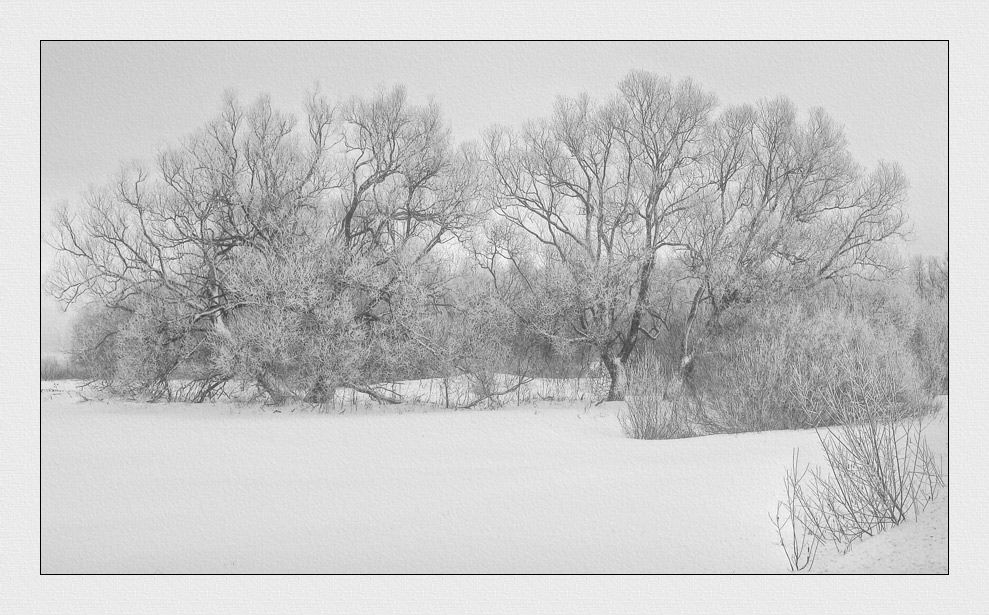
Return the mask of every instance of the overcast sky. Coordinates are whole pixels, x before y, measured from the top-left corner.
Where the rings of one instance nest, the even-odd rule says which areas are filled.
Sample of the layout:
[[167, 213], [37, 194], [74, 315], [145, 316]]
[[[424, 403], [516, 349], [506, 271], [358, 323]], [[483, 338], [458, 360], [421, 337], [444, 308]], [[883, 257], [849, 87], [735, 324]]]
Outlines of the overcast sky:
[[[899, 161], [911, 183], [908, 211], [917, 236], [910, 251], [942, 255], [948, 248], [948, 59], [946, 43], [210, 43], [84, 43], [50, 42], [42, 44], [41, 81], [41, 167], [42, 227], [48, 223], [47, 211], [61, 201], [79, 202], [86, 186], [107, 181], [125, 161], [150, 161], [159, 146], [172, 144], [210, 120], [218, 111], [224, 90], [233, 89], [246, 101], [267, 92], [277, 108], [300, 111], [305, 95], [318, 81], [322, 91], [335, 99], [370, 93], [379, 88], [403, 83], [414, 101], [435, 98], [458, 139], [473, 139], [493, 123], [512, 125], [549, 113], [555, 96], [587, 92], [598, 99], [612, 95], [619, 80], [631, 69], [643, 69], [676, 78], [691, 77], [716, 94], [722, 104], [750, 102], [784, 93], [802, 110], [820, 105], [845, 127], [850, 149], [859, 162], [871, 168], [879, 159]], [[42, 350], [56, 351], [65, 324], [52, 301], [42, 298]], [[42, 255], [42, 276], [51, 259], [46, 248]]]

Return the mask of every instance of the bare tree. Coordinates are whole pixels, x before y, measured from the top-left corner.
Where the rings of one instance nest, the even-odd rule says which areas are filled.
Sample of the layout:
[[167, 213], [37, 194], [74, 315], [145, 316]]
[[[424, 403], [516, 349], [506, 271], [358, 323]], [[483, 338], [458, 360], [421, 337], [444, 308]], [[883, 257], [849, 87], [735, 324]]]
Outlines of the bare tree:
[[[868, 277], [886, 268], [890, 262], [883, 246], [892, 238], [903, 236], [906, 219], [901, 207], [908, 185], [898, 166], [882, 162], [868, 174], [851, 158], [842, 129], [822, 109], [812, 109], [804, 122], [799, 121], [794, 105], [784, 97], [758, 104], [728, 107], [706, 131], [703, 158], [703, 186], [694, 205], [679, 252], [696, 286], [687, 314], [682, 345], [685, 366], [690, 364], [699, 330], [717, 321], [722, 312], [733, 304], [771, 296], [787, 290], [803, 290], [828, 280], [838, 280], [852, 276]], [[705, 323], [697, 324], [702, 312], [706, 313]]]
[[497, 191], [496, 212], [518, 232], [503, 228], [491, 234], [480, 256], [508, 300], [529, 323], [540, 330], [540, 322], [520, 307], [526, 297], [542, 305], [535, 312], [566, 311], [567, 332], [545, 332], [570, 342], [592, 346], [612, 377], [608, 400], [623, 400], [626, 384], [626, 365], [642, 335], [656, 334], [647, 309], [653, 272], [660, 251], [679, 245], [685, 215], [700, 189], [702, 135], [716, 101], [689, 80], [676, 84], [646, 73], [634, 72], [620, 83], [618, 97], [606, 104], [596, 104], [586, 97], [559, 100], [550, 119], [528, 124], [519, 134], [497, 128], [487, 137], [487, 158]]
[[[337, 330], [319, 317], [322, 309], [343, 297], [354, 306], [346, 310], [355, 323], [363, 323], [363, 335], [403, 335], [396, 309], [414, 296], [426, 302], [440, 300], [444, 281], [442, 259], [435, 252], [454, 244], [475, 221], [479, 211], [479, 172], [471, 146], [454, 147], [436, 105], [410, 105], [401, 87], [337, 106], [314, 94], [308, 100], [305, 126], [299, 130], [294, 119], [273, 110], [266, 97], [247, 109], [228, 96], [220, 117], [182, 144], [159, 155], [154, 172], [141, 167], [126, 172], [109, 188], [92, 192], [80, 213], [61, 210], [50, 241], [63, 257], [51, 279], [51, 289], [62, 301], [95, 300], [113, 310], [145, 315], [142, 321], [156, 333], [146, 343], [172, 345], [151, 379], [166, 389], [170, 373], [205, 347], [212, 346], [212, 367], [198, 376], [218, 382], [237, 374], [252, 373], [274, 400], [290, 394], [275, 376], [298, 365], [283, 355], [294, 336], [285, 336], [285, 348], [264, 358], [232, 357], [230, 349], [262, 348], [234, 338], [235, 332], [259, 340], [264, 327], [247, 325], [264, 313], [271, 322], [300, 328], [296, 333], [316, 336]], [[318, 401], [335, 382], [330, 364], [318, 361], [301, 372], [311, 374], [306, 396]], [[283, 278], [262, 297], [242, 283], [253, 266], [260, 273], [280, 272]], [[314, 269], [298, 266], [293, 250], [323, 263]], [[362, 386], [350, 370], [347, 381]], [[162, 305], [154, 311], [141, 305]], [[253, 367], [231, 371], [233, 365]]]
[[[415, 371], [421, 361], [424, 321], [430, 309], [444, 302], [451, 270], [445, 262], [481, 216], [479, 158], [470, 143], [455, 147], [436, 103], [420, 106], [409, 104], [404, 88], [397, 87], [368, 99], [354, 98], [342, 108], [341, 146], [336, 164], [343, 181], [340, 189], [334, 192], [328, 217], [353, 266], [359, 262], [365, 273], [349, 278], [359, 297], [354, 319], [364, 324], [369, 336], [373, 328], [391, 342], [388, 348], [377, 355], [378, 370], [365, 365], [364, 378]], [[310, 399], [319, 399], [326, 376], [317, 376]], [[372, 383], [351, 381], [350, 386], [370, 390]]]
[[[62, 256], [49, 280], [54, 295], [67, 304], [81, 300], [95, 301], [112, 310], [146, 315], [146, 325], [158, 336], [143, 343], [167, 346], [180, 345], [189, 351], [173, 352], [147, 377], [146, 385], [169, 391], [168, 379], [175, 369], [205, 344], [211, 335], [230, 336], [224, 318], [242, 305], [229, 295], [219, 275], [222, 265], [244, 250], [265, 250], [283, 237], [304, 233], [322, 198], [335, 184], [327, 165], [336, 120], [335, 109], [314, 99], [310, 101], [305, 145], [294, 134], [295, 121], [273, 110], [265, 97], [246, 110], [231, 96], [226, 97], [220, 117], [175, 148], [159, 154], [155, 171], [140, 166], [123, 171], [116, 182], [104, 189], [91, 191], [80, 213], [64, 208], [58, 212], [49, 241]], [[204, 390], [211, 390], [228, 375], [208, 372], [201, 377], [212, 382]]]

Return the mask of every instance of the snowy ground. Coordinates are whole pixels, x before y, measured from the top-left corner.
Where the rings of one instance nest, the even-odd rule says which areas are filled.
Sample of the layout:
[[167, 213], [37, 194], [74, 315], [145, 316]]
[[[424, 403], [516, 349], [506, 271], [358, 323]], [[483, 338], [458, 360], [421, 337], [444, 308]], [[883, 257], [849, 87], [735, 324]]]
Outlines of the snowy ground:
[[[614, 404], [525, 403], [496, 410], [453, 411], [402, 406], [349, 409], [342, 414], [272, 411], [248, 404], [148, 404], [82, 400], [64, 383], [42, 383], [41, 528], [43, 572], [290, 573], [786, 573], [787, 564], [768, 516], [783, 493], [783, 479], [795, 446], [807, 462], [821, 460], [815, 432], [772, 432], [663, 441], [633, 441], [622, 436]], [[844, 556], [823, 545], [814, 572], [947, 572], [947, 493], [919, 519], [860, 543]], [[947, 399], [944, 410], [928, 429], [929, 444], [947, 460]]]

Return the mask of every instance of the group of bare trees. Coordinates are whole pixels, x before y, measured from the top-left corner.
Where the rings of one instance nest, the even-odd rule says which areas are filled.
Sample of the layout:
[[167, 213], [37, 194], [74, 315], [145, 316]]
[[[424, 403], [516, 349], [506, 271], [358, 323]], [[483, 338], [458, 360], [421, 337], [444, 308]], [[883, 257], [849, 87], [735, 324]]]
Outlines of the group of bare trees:
[[[711, 326], [732, 303], [751, 300], [787, 289], [800, 289], [851, 275], [867, 276], [886, 267], [885, 243], [902, 232], [905, 220], [901, 207], [907, 184], [897, 166], [883, 163], [868, 174], [852, 160], [840, 128], [822, 110], [812, 110], [803, 122], [786, 98], [716, 111], [715, 97], [688, 80], [675, 84], [650, 74], [634, 72], [621, 82], [616, 98], [600, 104], [585, 98], [559, 100], [550, 119], [529, 123], [520, 133], [497, 129], [487, 135], [487, 161], [495, 186], [496, 223], [489, 237], [485, 261], [496, 287], [509, 304], [530, 307], [518, 311], [531, 326], [569, 342], [590, 345], [611, 374], [610, 399], [620, 399], [625, 386], [625, 367], [643, 336], [655, 338], [667, 323], [675, 284], [681, 284], [690, 298], [680, 342], [683, 367], [689, 367], [700, 329]], [[657, 268], [679, 266], [681, 278], [657, 289]], [[565, 327], [547, 332], [543, 324], [547, 319]]]
[[128, 169], [111, 186], [89, 193], [83, 207], [59, 212], [50, 241], [62, 256], [49, 281], [54, 294], [65, 303], [88, 302], [92, 313], [79, 333], [81, 353], [103, 366], [103, 376], [156, 396], [173, 396], [176, 375], [194, 383], [185, 393], [190, 399], [206, 400], [232, 380], [252, 383], [275, 402], [294, 397], [320, 402], [342, 385], [396, 402], [374, 386], [381, 381], [461, 372], [511, 370], [525, 351], [598, 357], [610, 376], [609, 400], [622, 399], [627, 385], [627, 366], [644, 340], [673, 336], [682, 369], [688, 371], [705, 335], [731, 306], [852, 276], [869, 277], [888, 267], [888, 241], [903, 234], [906, 181], [897, 166], [883, 163], [868, 172], [851, 159], [841, 127], [818, 108], [802, 116], [786, 98], [720, 109], [713, 95], [689, 80], [678, 82], [635, 71], [625, 78], [612, 99], [560, 98], [549, 116], [516, 129], [491, 128], [479, 143], [455, 145], [436, 105], [412, 105], [401, 88], [336, 104], [313, 94], [302, 127], [262, 99], [247, 108], [228, 97], [218, 118], [179, 145], [158, 155], [156, 167]]
[[[154, 346], [154, 360], [131, 361], [144, 365], [136, 383], [140, 388], [168, 390], [169, 377], [184, 366], [195, 365], [193, 380], [202, 384], [194, 397], [205, 400], [222, 382], [238, 377], [253, 380], [276, 402], [304, 387], [306, 397], [318, 400], [337, 383], [366, 388], [368, 378], [388, 370], [374, 362], [412, 360], [385, 349], [389, 338], [417, 321], [406, 314], [438, 300], [446, 264], [432, 255], [438, 248], [471, 228], [478, 220], [479, 167], [470, 148], [454, 146], [435, 106], [411, 106], [401, 88], [364, 100], [358, 98], [337, 106], [313, 95], [303, 130], [263, 99], [246, 109], [230, 97], [219, 118], [175, 148], [159, 154], [155, 170], [129, 169], [109, 188], [91, 193], [80, 212], [60, 211], [51, 241], [64, 257], [50, 279], [55, 294], [68, 304], [86, 296], [111, 312], [129, 315], [124, 321], [143, 321], [143, 338], [127, 344]], [[91, 340], [91, 351], [104, 344], [121, 345], [123, 327], [110, 328], [101, 339]], [[134, 360], [137, 348], [126, 350]], [[119, 368], [130, 368], [121, 357]]]

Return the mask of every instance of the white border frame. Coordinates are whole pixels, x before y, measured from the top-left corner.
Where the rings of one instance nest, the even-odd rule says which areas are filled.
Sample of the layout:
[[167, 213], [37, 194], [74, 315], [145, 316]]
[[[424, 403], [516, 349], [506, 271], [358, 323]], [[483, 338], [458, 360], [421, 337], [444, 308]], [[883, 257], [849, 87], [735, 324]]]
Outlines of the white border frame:
[[[983, 102], [989, 72], [979, 0], [956, 0], [949, 4], [918, 0], [866, 3], [844, 0], [808, 0], [785, 6], [764, 0], [670, 3], [587, 1], [576, 7], [558, 0], [535, 5], [491, 0], [470, 3], [448, 0], [411, 4], [400, 1], [271, 4], [231, 0], [212, 6], [194, 1], [166, 0], [151, 4], [107, 0], [88, 6], [51, 1], [7, 0], [0, 16], [0, 182], [7, 216], [0, 228], [0, 320], [4, 347], [0, 360], [0, 613], [272, 613], [293, 612], [554, 613], [721, 612], [758, 613], [867, 612], [978, 612], [978, 579], [986, 577], [984, 495], [976, 486], [985, 454], [985, 405], [973, 385], [986, 371], [984, 313], [986, 300], [979, 254], [987, 212], [982, 184], [987, 126]], [[37, 364], [38, 296], [32, 255], [38, 254], [39, 189], [39, 39], [144, 38], [424, 38], [843, 38], [950, 39], [950, 213], [954, 258], [952, 362], [955, 390], [951, 435], [953, 445], [950, 576], [880, 577], [699, 576], [695, 577], [383, 577], [39, 576]]]

